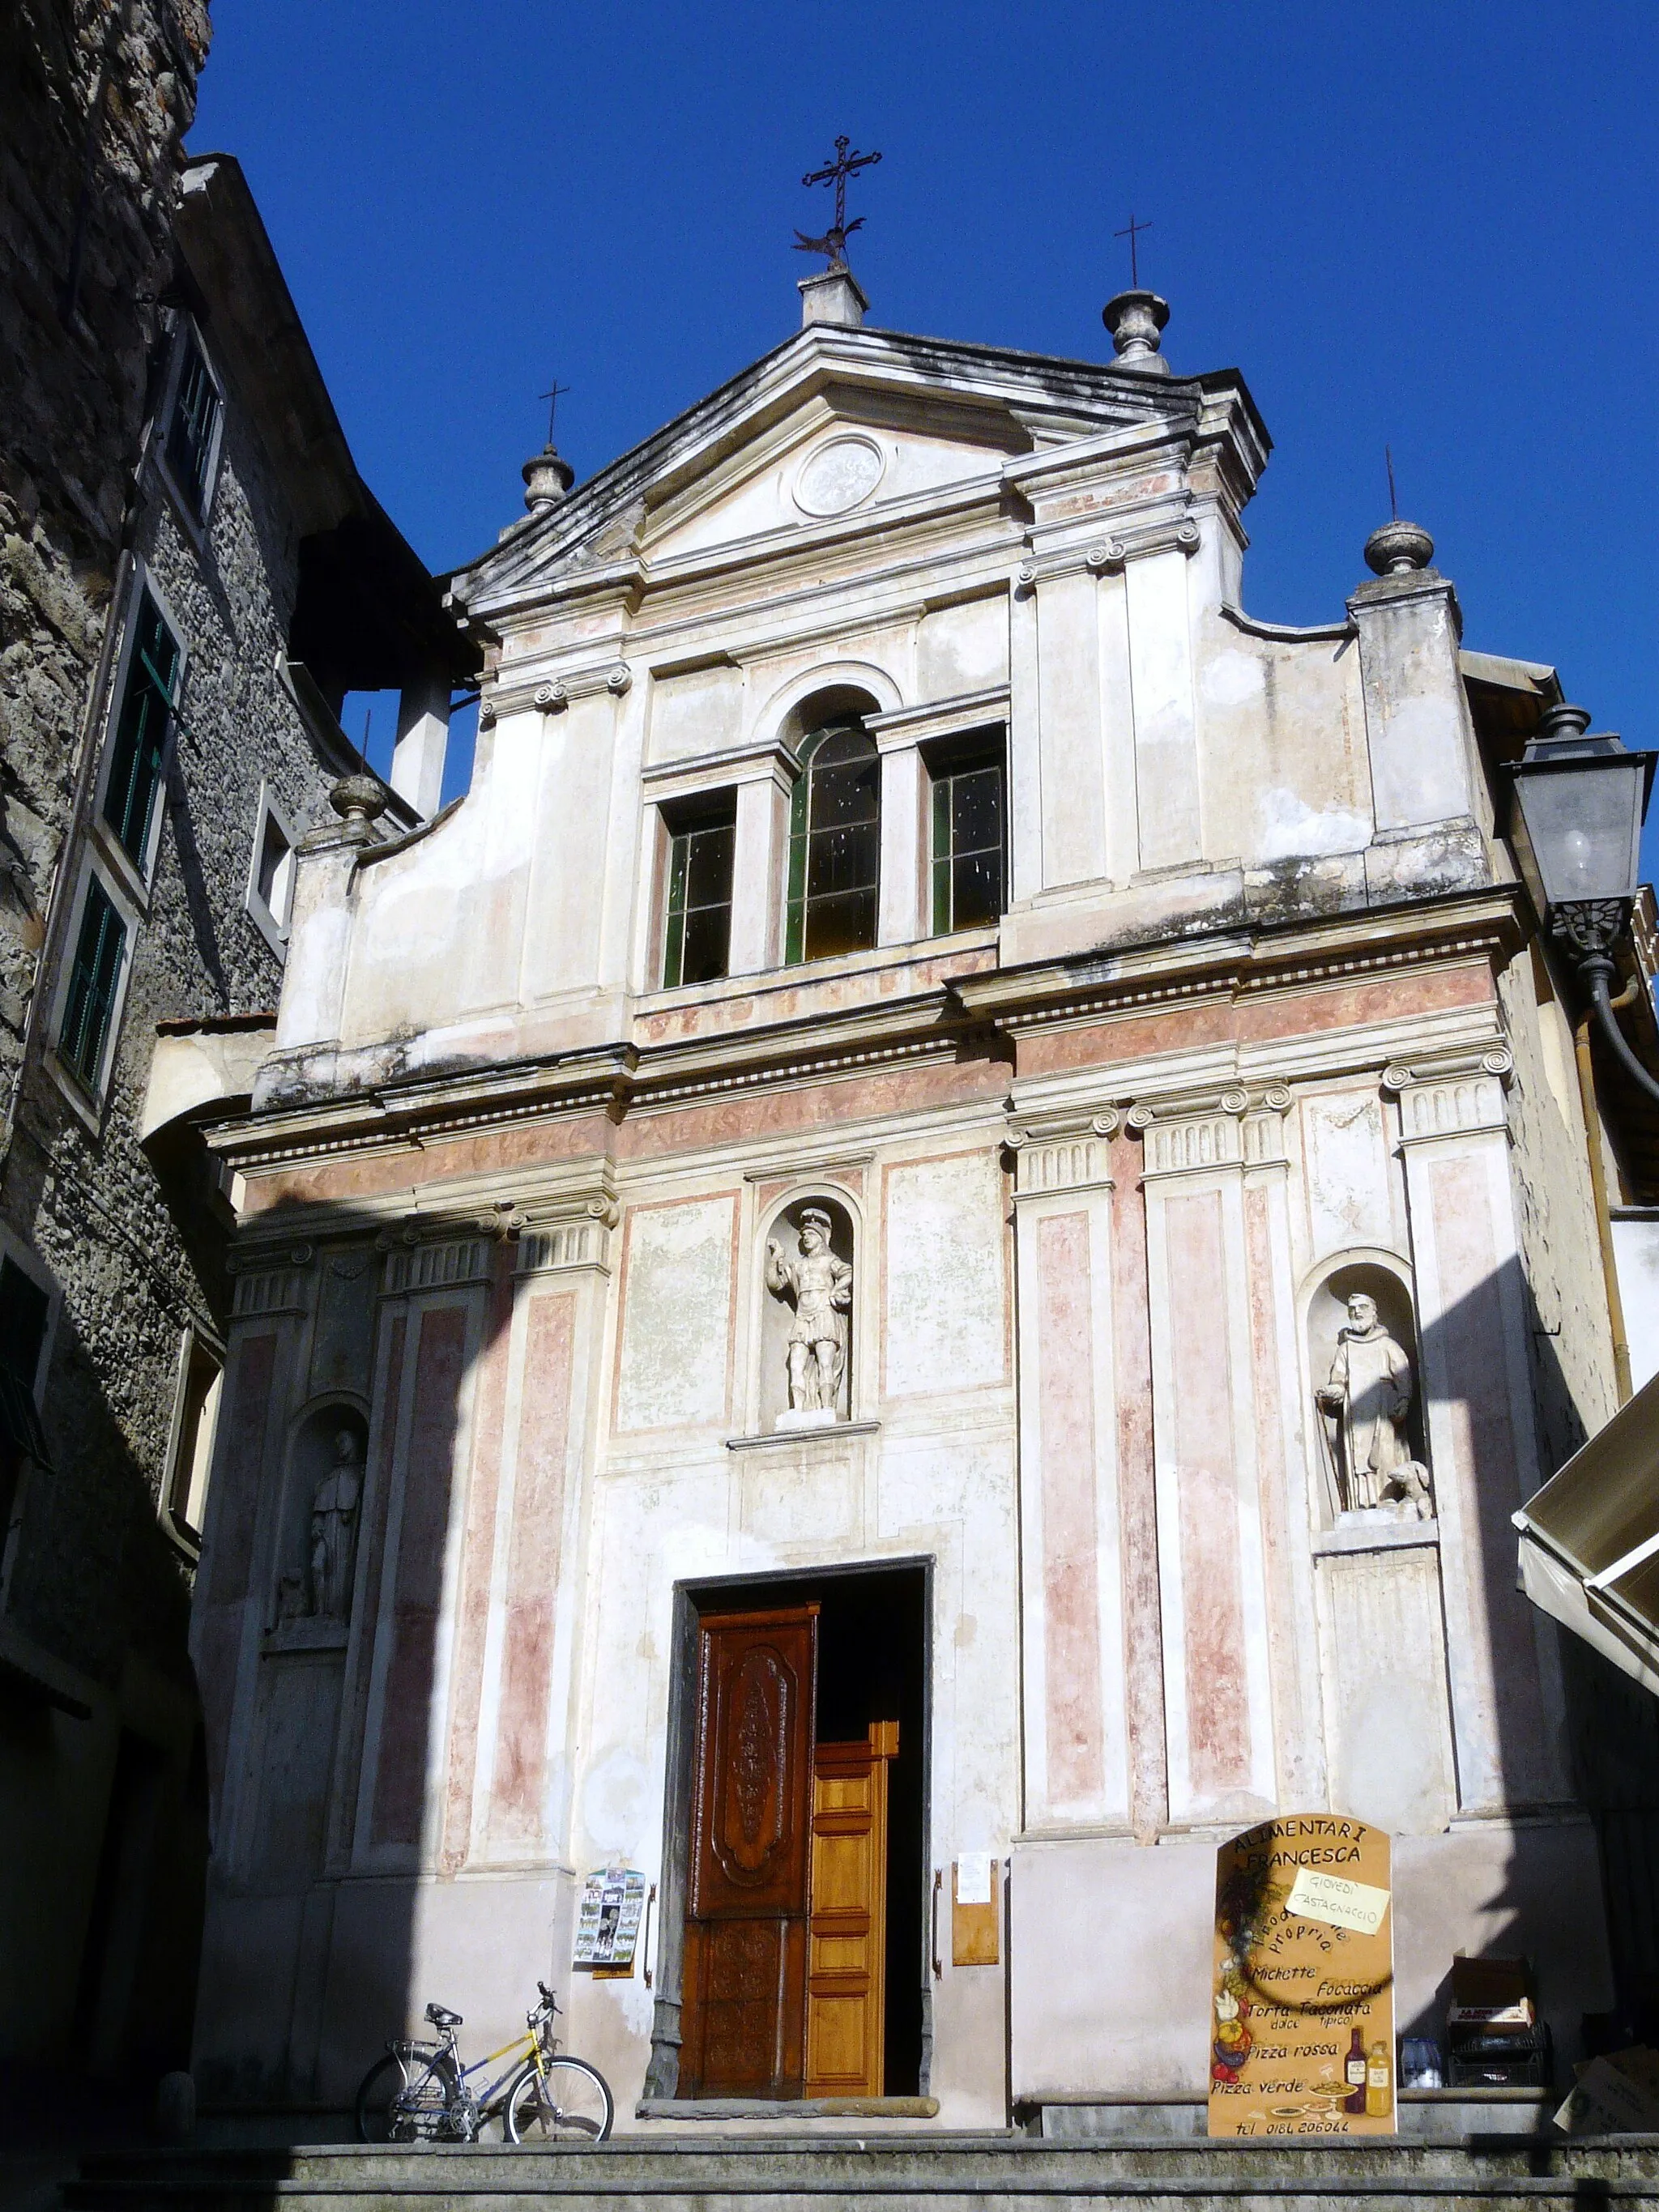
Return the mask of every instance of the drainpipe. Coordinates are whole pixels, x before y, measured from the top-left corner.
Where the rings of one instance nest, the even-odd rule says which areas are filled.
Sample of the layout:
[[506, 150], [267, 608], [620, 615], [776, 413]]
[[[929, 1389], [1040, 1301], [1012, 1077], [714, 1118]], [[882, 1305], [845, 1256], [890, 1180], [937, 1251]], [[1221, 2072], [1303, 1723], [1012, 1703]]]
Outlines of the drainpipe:
[[[1617, 1402], [1624, 1404], [1632, 1395], [1632, 1369], [1613, 1246], [1599, 1106], [1591, 1053], [1590, 1031], [1598, 1017], [1598, 1009], [1592, 1005], [1575, 1029], [1576, 1060], [1586, 1129], [1587, 1152], [1610, 1323]], [[1633, 979], [1617, 996], [1604, 1001], [1610, 1012], [1634, 1003], [1640, 985]]]

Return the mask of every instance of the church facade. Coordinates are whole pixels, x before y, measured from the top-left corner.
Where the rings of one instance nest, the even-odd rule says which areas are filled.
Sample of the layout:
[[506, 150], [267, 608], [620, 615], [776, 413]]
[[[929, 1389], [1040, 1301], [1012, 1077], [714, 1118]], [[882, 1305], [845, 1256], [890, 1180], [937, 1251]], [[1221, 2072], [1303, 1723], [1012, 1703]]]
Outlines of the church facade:
[[[301, 845], [282, 1007], [249, 1102], [209, 1133], [237, 1215], [235, 1309], [194, 1637], [210, 1729], [215, 1851], [196, 2062], [204, 2093], [341, 2102], [386, 2039], [437, 1997], [498, 2042], [548, 1978], [633, 2127], [722, 2099], [890, 2100], [957, 2125], [1000, 2124], [1012, 2107], [1191, 2099], [1205, 2088], [1215, 1846], [1270, 1813], [1335, 1809], [1393, 1835], [1398, 2022], [1432, 2033], [1455, 1951], [1527, 1953], [1559, 2045], [1612, 1996], [1597, 1837], [1575, 1796], [1558, 1632], [1517, 1593], [1512, 1511], [1615, 1400], [1572, 1032], [1504, 838], [1504, 760], [1561, 696], [1550, 668], [1465, 652], [1455, 593], [1410, 525], [1376, 532], [1365, 580], [1322, 627], [1284, 629], [1243, 611], [1243, 514], [1270, 443], [1240, 375], [1170, 374], [1152, 295], [1113, 302], [1115, 360], [1072, 362], [868, 330], [850, 277], [809, 279], [799, 333], [578, 490], [551, 451], [527, 470], [529, 513], [452, 590], [487, 662], [471, 792], [411, 834], [376, 840], [376, 791], [353, 781]], [[585, 1880], [623, 1866], [651, 1890], [632, 1972], [572, 1970]]]

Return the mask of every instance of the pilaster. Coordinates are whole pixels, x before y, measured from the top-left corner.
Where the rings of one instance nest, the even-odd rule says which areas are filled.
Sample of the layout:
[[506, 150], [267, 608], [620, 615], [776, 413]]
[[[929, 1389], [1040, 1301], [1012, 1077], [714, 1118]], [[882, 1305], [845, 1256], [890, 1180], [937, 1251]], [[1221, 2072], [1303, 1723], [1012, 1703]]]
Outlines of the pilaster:
[[1504, 1090], [1514, 1063], [1506, 1047], [1497, 1042], [1486, 1048], [1384, 1070], [1383, 1085], [1398, 1097], [1415, 1279], [1424, 1396], [1439, 1527], [1459, 1804], [1465, 1813], [1495, 1813], [1568, 1795], [1560, 1734], [1561, 1692], [1553, 1629], [1517, 1590], [1511, 1513], [1540, 1481], [1528, 1346], [1532, 1316], [1518, 1249]]
[[1278, 1802], [1273, 1675], [1273, 1622], [1262, 1502], [1244, 1180], [1246, 1116], [1255, 1100], [1243, 1087], [1206, 1095], [1138, 1099], [1127, 1119], [1143, 1135], [1156, 1482], [1170, 1820], [1177, 1825], [1243, 1816]]
[[1013, 1122], [1006, 1138], [1016, 1156], [1015, 1225], [1018, 1328], [1020, 1512], [1024, 1631], [1025, 1826], [1029, 1832], [1128, 1825], [1130, 1803], [1113, 1316], [1113, 1186], [1108, 1155], [1119, 1116], [1110, 1107]]

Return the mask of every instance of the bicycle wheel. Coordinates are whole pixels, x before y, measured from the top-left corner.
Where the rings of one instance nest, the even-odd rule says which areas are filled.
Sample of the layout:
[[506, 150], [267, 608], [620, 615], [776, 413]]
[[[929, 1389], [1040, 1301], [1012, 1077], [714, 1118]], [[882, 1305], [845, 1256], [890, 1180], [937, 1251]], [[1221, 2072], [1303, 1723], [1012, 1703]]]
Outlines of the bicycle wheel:
[[505, 2124], [508, 2139], [516, 2143], [562, 2141], [592, 2144], [607, 2139], [615, 2113], [612, 2094], [603, 2076], [589, 2063], [574, 2057], [558, 2056], [544, 2062], [544, 2073], [539, 2075], [533, 2063], [526, 2063], [510, 2086], [505, 2103]]
[[447, 2105], [446, 2083], [426, 2053], [390, 2051], [371, 2068], [358, 2089], [356, 2110], [360, 2138], [366, 2142], [410, 2142], [434, 2136], [442, 2122]]

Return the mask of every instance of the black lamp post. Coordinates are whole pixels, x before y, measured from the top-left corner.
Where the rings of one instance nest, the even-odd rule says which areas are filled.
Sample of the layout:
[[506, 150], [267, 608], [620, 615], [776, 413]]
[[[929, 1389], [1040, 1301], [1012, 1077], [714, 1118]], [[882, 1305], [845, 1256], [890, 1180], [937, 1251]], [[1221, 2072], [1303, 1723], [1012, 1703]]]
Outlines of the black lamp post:
[[1631, 1078], [1657, 1100], [1659, 1086], [1632, 1051], [1613, 1013], [1609, 988], [1617, 975], [1612, 950], [1628, 925], [1639, 883], [1639, 842], [1656, 755], [1628, 751], [1617, 734], [1586, 735], [1590, 717], [1582, 708], [1559, 704], [1547, 711], [1513, 773], [1516, 806], [1510, 833], [1522, 875], [1540, 917], [1571, 957], [1605, 1037]]

